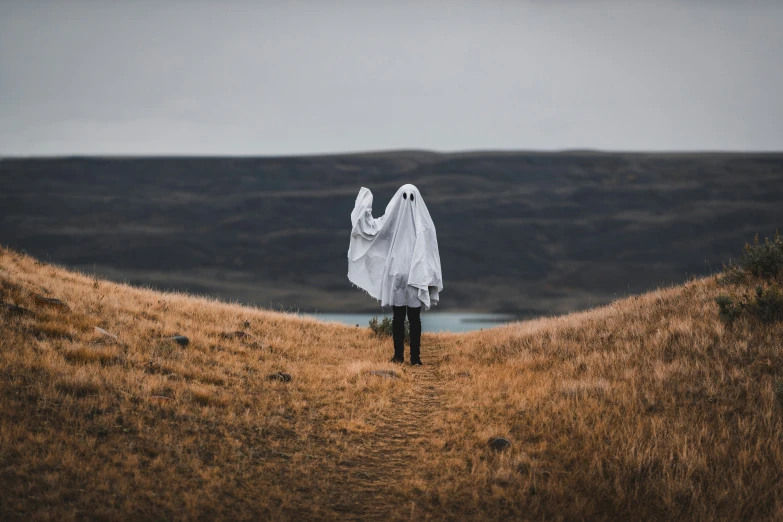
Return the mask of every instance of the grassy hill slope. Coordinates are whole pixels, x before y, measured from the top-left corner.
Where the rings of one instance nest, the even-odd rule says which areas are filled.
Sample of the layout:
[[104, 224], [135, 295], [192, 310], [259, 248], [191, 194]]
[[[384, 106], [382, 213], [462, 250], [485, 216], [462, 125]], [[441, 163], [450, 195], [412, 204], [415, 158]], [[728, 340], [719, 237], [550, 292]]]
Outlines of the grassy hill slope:
[[[783, 325], [739, 317], [729, 325], [719, 319], [715, 296], [724, 291], [712, 277], [622, 300], [592, 311], [461, 334], [424, 334], [422, 367], [390, 365], [391, 340], [375, 338], [368, 328], [342, 326], [180, 294], [156, 292], [93, 279], [6, 249], [0, 250], [0, 300], [29, 310], [0, 306], [0, 516], [2, 520], [145, 519], [390, 519], [394, 520], [567, 519], [780, 519], [783, 515], [783, 419], [779, 395], [783, 370]], [[489, 437], [507, 437], [512, 447], [499, 453], [489, 448]], [[190, 339], [186, 347], [165, 339], [177, 333]], [[290, 382], [267, 378], [277, 371], [291, 375]], [[368, 373], [374, 370], [396, 371], [396, 378]], [[95, 331], [96, 325], [117, 336], [117, 340]], [[41, 298], [58, 297], [67, 308]]]
[[481, 152], [456, 154], [398, 151], [386, 153], [299, 157], [221, 158], [44, 158], [0, 160], [0, 243], [43, 259], [114, 280], [215, 296], [261, 306], [339, 312], [378, 311], [377, 303], [351, 286], [346, 276], [351, 211], [360, 186], [373, 190], [375, 216], [381, 215], [395, 190], [406, 182], [419, 186], [437, 228], [445, 286], [442, 309], [541, 315], [579, 310], [623, 296], [683, 281], [691, 274], [708, 275], [733, 253], [735, 247], [757, 232], [771, 234], [783, 221], [783, 154], [700, 154]]

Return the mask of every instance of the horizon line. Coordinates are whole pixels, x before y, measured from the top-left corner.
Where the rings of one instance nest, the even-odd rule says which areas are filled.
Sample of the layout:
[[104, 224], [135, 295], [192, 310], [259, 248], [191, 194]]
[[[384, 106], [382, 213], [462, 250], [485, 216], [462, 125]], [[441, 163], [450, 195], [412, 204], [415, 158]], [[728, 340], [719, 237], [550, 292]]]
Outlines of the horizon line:
[[505, 149], [501, 148], [445, 150], [408, 148], [391, 148], [389, 149], [371, 149], [355, 151], [275, 154], [252, 154], [188, 153], [132, 153], [128, 154], [118, 153], [101, 153], [23, 154], [0, 154], [0, 161], [8, 159], [126, 159], [179, 159], [184, 158], [217, 159], [221, 158], [270, 159], [317, 157], [364, 156], [374, 156], [396, 154], [422, 154], [436, 156], [460, 156], [482, 154], [513, 155], [518, 154], [533, 154], [537, 155], [558, 154], [573, 154], [614, 155], [632, 154], [641, 155], [704, 155], [708, 154], [737, 155], [770, 155], [783, 154], [783, 148], [776, 150], [765, 149], [751, 150], [711, 149], [617, 149], [582, 148], [544, 149]]

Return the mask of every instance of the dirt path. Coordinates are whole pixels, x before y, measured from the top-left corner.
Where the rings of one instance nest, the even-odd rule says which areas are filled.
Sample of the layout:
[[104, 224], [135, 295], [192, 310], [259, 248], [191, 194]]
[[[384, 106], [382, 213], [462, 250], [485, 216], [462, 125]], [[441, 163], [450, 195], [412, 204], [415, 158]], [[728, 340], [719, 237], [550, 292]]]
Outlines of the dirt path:
[[442, 412], [444, 395], [439, 362], [442, 355], [442, 345], [429, 345], [424, 354], [424, 366], [418, 367], [411, 366], [406, 362], [403, 368], [407, 381], [407, 387], [401, 387], [396, 406], [387, 409], [372, 421], [377, 430], [366, 437], [359, 457], [344, 463], [345, 475], [339, 486], [340, 492], [332, 506], [343, 514], [345, 520], [418, 520], [415, 503], [408, 501], [400, 501], [395, 492], [401, 481], [420, 479], [426, 481], [417, 470], [418, 455], [422, 451], [429, 451], [433, 432], [433, 419]]

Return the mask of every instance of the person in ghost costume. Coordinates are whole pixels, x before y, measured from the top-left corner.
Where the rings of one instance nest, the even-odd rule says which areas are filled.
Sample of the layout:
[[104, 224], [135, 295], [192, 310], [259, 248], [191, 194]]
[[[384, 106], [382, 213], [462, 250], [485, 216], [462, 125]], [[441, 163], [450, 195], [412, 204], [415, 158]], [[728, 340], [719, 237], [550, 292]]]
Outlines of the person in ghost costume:
[[352, 227], [348, 257], [348, 277], [351, 282], [381, 302], [381, 306], [393, 306], [393, 325], [394, 355], [391, 362], [404, 363], [404, 321], [407, 314], [410, 325], [410, 364], [420, 365], [421, 306], [426, 310], [439, 302], [439, 294], [443, 289], [441, 266], [434, 223], [418, 190], [414, 185], [406, 184], [399, 188], [388, 204], [382, 217], [372, 217], [372, 192], [363, 186], [360, 190], [351, 217]]

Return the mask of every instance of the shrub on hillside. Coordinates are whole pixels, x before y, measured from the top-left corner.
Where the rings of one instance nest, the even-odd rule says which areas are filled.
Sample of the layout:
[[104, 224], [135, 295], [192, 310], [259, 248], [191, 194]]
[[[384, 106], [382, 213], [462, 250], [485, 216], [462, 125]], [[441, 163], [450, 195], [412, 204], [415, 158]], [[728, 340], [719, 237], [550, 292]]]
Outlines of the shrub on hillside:
[[748, 276], [747, 274], [740, 265], [737, 265], [730, 262], [729, 266], [724, 264], [722, 274], [717, 281], [720, 286], [744, 285], [748, 280]]
[[723, 294], [715, 298], [719, 308], [719, 317], [726, 322], [730, 323], [745, 313], [749, 316], [766, 323], [770, 323], [783, 320], [783, 293], [779, 287], [773, 286], [765, 289], [761, 286], [757, 286], [753, 295], [747, 292], [740, 297], [736, 298]]
[[746, 244], [744, 252], [740, 260], [741, 267], [749, 274], [758, 277], [766, 279], [776, 279], [783, 275], [783, 237], [776, 231], [773, 241], [766, 237], [764, 243], [759, 243], [758, 233], [754, 239], [754, 244]]
[[[783, 239], [777, 231], [772, 241], [766, 238], [762, 244], [756, 234], [753, 244], [747, 243], [737, 265], [724, 266], [724, 272], [718, 282], [724, 286], [735, 286], [740, 290], [745, 287], [742, 293], [736, 292], [732, 295], [722, 294], [716, 298], [721, 319], [730, 323], [744, 314], [766, 323], [783, 320], [783, 292], [780, 287], [783, 279]], [[750, 285], [756, 283], [754, 292], [750, 292]]]
[[752, 299], [749, 305], [749, 312], [762, 321], [768, 323], [783, 320], [783, 293], [779, 287], [772, 287], [765, 289], [760, 286], [757, 286], [754, 299]]
[[742, 311], [741, 309], [730, 296], [724, 294], [717, 296], [716, 301], [719, 307], [719, 315], [722, 320], [730, 323], [740, 316]]
[[737, 285], [746, 284], [750, 276], [769, 280], [774, 279], [780, 281], [783, 277], [783, 237], [776, 231], [773, 239], [766, 238], [762, 244], [759, 240], [758, 234], [755, 236], [753, 244], [747, 242], [737, 265], [730, 262], [729, 266], [724, 265], [723, 273], [718, 282], [722, 285]]

